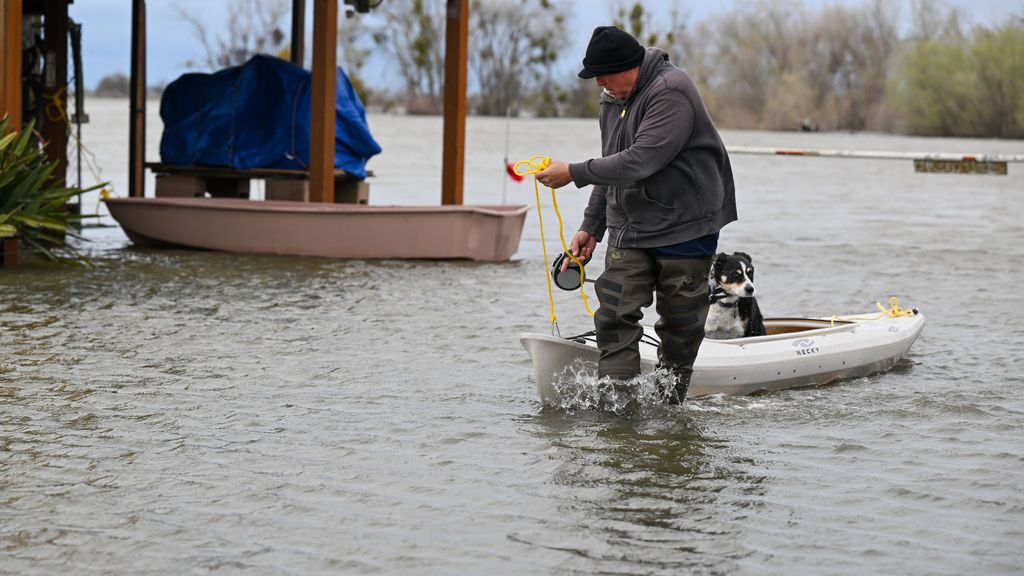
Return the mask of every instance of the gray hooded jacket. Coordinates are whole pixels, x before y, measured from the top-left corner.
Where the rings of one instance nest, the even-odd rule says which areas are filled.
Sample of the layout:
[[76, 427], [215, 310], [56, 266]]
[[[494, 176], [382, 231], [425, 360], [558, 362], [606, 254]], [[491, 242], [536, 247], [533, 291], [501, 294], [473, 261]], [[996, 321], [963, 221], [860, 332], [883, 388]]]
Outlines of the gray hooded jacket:
[[647, 248], [669, 246], [717, 232], [726, 224], [737, 219], [734, 182], [727, 152], [693, 81], [686, 73], [669, 62], [667, 53], [657, 48], [647, 48], [634, 89], [624, 102], [604, 93], [601, 97], [600, 124], [602, 139], [602, 157], [569, 165], [570, 173], [576, 187], [594, 186], [580, 229], [601, 240], [607, 228], [610, 245], [623, 248]]

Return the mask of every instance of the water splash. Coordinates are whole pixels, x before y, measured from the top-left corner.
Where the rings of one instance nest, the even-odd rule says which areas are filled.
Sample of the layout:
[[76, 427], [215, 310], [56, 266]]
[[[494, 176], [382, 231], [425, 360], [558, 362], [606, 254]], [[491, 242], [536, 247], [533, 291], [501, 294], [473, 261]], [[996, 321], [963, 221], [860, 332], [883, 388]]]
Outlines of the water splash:
[[597, 363], [577, 358], [571, 362], [553, 378], [553, 386], [560, 400], [560, 408], [570, 413], [582, 410], [597, 410], [610, 412], [620, 415], [642, 411], [655, 406], [661, 406], [671, 403], [678, 403], [674, 389], [675, 377], [669, 370], [659, 368], [626, 381], [614, 380], [608, 377], [597, 378]]

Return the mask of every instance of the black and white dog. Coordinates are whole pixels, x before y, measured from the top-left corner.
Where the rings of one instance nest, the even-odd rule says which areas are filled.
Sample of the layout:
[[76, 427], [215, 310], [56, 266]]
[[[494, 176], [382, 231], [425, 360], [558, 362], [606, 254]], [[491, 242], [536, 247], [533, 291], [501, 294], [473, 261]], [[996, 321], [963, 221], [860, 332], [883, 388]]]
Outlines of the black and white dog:
[[709, 281], [711, 292], [711, 303], [705, 327], [705, 337], [713, 339], [729, 339], [765, 335], [766, 332], [763, 319], [754, 295], [754, 269], [750, 256], [741, 252], [735, 252], [730, 255], [719, 253], [714, 258], [709, 276]]

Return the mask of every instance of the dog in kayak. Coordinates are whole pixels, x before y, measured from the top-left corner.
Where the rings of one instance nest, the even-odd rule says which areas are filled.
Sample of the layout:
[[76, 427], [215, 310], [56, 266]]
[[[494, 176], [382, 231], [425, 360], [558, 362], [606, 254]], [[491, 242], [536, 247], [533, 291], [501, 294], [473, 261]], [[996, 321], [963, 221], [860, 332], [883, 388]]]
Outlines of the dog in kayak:
[[709, 278], [711, 293], [711, 302], [705, 326], [705, 337], [712, 339], [730, 339], [766, 335], [764, 320], [754, 295], [755, 291], [753, 282], [754, 270], [751, 257], [744, 252], [735, 252], [731, 254], [719, 253], [714, 257]]

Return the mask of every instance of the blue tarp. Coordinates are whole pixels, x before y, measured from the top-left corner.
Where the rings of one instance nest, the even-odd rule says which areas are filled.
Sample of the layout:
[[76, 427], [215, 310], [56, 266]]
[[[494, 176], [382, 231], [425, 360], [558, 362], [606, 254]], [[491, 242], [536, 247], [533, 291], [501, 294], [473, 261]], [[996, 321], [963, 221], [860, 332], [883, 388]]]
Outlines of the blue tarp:
[[[238, 169], [265, 168], [307, 169], [309, 161], [311, 106], [311, 72], [278, 58], [257, 55], [241, 66], [224, 69], [213, 74], [193, 73], [185, 74], [168, 85], [162, 95], [160, 112], [164, 127], [160, 148], [162, 162], [171, 165], [225, 166]], [[363, 106], [344, 72], [339, 68], [337, 72], [335, 167], [344, 170], [361, 179], [366, 177], [365, 165], [368, 159], [382, 150], [369, 131]]]

